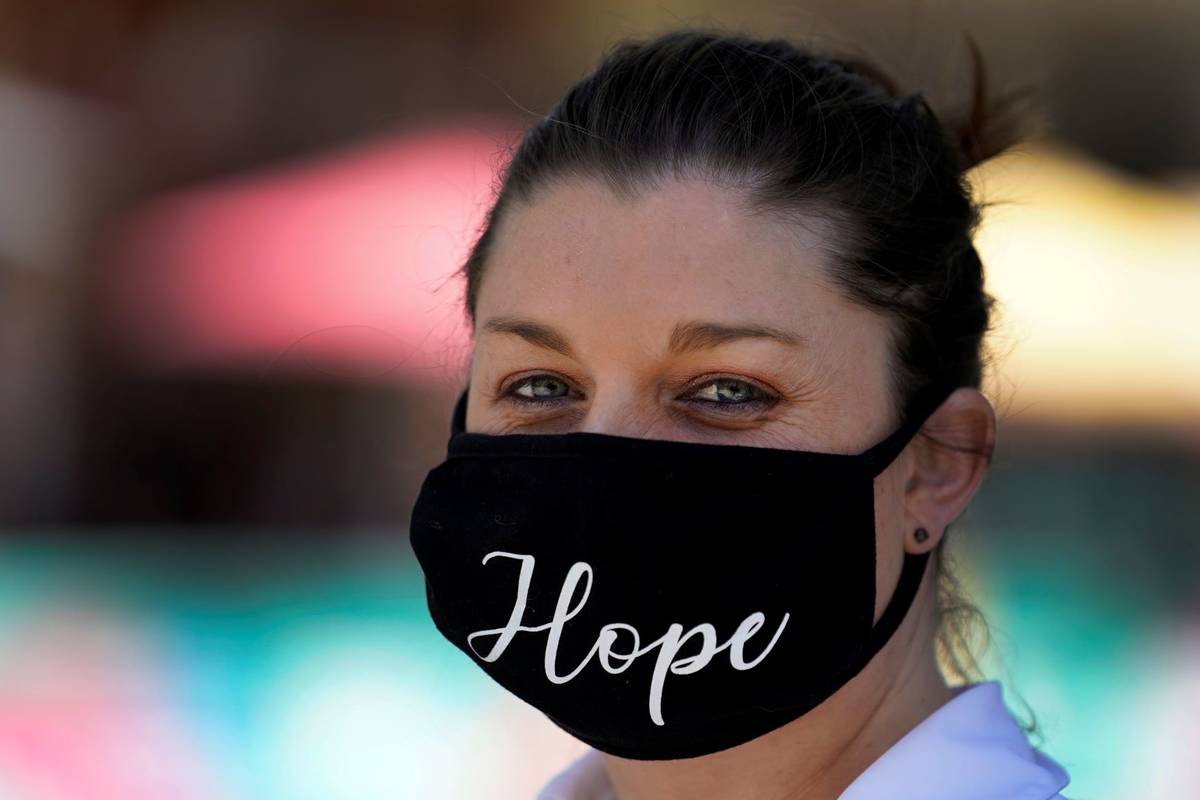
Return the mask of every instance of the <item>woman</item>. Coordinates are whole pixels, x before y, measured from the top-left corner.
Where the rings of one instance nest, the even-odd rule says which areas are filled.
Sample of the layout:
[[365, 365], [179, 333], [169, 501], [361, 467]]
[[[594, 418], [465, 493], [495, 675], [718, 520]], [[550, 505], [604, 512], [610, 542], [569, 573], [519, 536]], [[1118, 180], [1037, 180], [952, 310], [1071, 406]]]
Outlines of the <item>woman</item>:
[[428, 475], [413, 514], [412, 543], [426, 575], [430, 612], [439, 629], [497, 681], [592, 747], [544, 789], [541, 800], [776, 798], [1056, 799], [1069, 778], [1060, 765], [1031, 747], [993, 680], [948, 687], [937, 654], [956, 672], [955, 597], [941, 554], [949, 530], [983, 479], [997, 436], [994, 409], [979, 390], [990, 305], [972, 235], [980, 217], [963, 172], [1011, 143], [986, 106], [977, 50], [975, 107], [963, 126], [943, 126], [919, 94], [904, 96], [867, 64], [814, 54], [789, 45], [695, 30], [617, 47], [525, 136], [508, 166], [494, 207], [464, 268], [474, 344], [468, 384], [456, 406], [447, 459]]

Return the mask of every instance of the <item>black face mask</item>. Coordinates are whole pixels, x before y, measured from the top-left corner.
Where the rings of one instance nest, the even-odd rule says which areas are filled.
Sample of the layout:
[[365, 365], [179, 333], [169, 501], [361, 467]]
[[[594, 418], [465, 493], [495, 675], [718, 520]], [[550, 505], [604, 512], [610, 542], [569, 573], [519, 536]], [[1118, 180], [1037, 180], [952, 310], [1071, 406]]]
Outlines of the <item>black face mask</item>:
[[889, 465], [954, 387], [941, 386], [919, 395], [906, 422], [880, 443], [858, 455], [635, 438], [588, 432], [492, 435], [465, 432], [466, 389], [455, 406], [447, 457], [424, 481], [411, 521], [411, 543], [425, 575], [430, 614], [439, 630], [496, 681], [581, 741], [609, 754], [636, 759], [676, 759], [705, 755], [749, 741], [794, 720], [827, 699], [854, 677], [888, 641], [908, 611], [924, 572], [929, 553], [906, 554], [899, 580], [880, 619], [874, 623], [876, 564], [873, 479]]

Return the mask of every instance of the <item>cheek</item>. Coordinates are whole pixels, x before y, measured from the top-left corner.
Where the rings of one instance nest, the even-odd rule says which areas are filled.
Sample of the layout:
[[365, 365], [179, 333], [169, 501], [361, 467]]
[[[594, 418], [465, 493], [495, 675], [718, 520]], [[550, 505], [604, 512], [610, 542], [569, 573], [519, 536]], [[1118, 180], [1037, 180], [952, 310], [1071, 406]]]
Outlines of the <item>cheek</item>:
[[874, 481], [876, 547], [876, 586], [875, 619], [878, 620], [891, 597], [891, 593], [898, 580], [904, 558], [904, 536], [903, 494], [894, 476], [898, 474], [895, 469], [889, 468]]

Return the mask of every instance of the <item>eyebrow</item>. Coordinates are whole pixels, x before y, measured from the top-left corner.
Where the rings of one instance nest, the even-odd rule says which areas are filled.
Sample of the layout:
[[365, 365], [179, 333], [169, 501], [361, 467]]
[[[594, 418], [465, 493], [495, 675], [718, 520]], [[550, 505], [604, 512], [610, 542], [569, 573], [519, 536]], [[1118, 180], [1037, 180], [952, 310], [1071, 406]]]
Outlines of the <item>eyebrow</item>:
[[[770, 326], [754, 323], [729, 324], [698, 320], [677, 323], [669, 337], [668, 350], [673, 354], [713, 348], [726, 343], [743, 339], [771, 339], [788, 346], [802, 346], [805, 340], [798, 334]], [[564, 336], [552, 327], [529, 319], [505, 316], [488, 319], [481, 328], [486, 332], [505, 333], [515, 335], [536, 346], [551, 350], [569, 357], [574, 357], [572, 349]]]
[[774, 327], [755, 323], [731, 324], [695, 320], [677, 324], [673, 330], [669, 342], [670, 353], [677, 354], [694, 350], [712, 348], [726, 343], [743, 339], [771, 339], [788, 346], [799, 346], [803, 344], [803, 338], [797, 334]]
[[552, 327], [528, 319], [504, 316], [492, 318], [486, 321], [482, 327], [484, 331], [489, 332], [513, 334], [525, 340], [534, 345], [560, 353], [569, 357], [573, 357], [573, 352], [565, 337]]

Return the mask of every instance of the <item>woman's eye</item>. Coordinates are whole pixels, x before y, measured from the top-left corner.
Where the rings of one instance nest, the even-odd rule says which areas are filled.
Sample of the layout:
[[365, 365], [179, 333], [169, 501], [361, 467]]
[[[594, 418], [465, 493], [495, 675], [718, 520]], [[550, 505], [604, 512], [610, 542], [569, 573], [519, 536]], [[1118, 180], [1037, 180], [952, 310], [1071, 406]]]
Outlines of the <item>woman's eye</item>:
[[734, 405], [759, 401], [768, 398], [762, 391], [744, 381], [733, 378], [720, 378], [710, 381], [689, 395], [688, 399], [705, 403], [714, 403], [722, 405]]
[[553, 402], [569, 395], [570, 389], [565, 381], [552, 375], [540, 374], [527, 377], [514, 382], [504, 395], [519, 404], [532, 405], [540, 405]]

